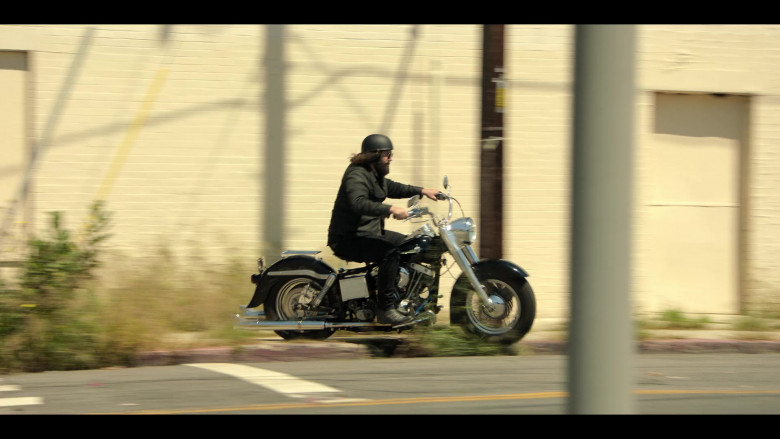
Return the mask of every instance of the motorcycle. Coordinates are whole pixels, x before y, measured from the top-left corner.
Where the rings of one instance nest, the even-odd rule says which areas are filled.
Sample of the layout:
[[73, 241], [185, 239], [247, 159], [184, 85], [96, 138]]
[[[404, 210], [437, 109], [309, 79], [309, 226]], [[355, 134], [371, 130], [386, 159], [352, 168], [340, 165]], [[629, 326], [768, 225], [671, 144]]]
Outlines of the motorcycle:
[[[400, 325], [380, 324], [376, 322], [377, 309], [376, 290], [378, 271], [376, 264], [367, 263], [357, 268], [335, 270], [319, 256], [319, 251], [284, 251], [280, 260], [265, 268], [265, 258], [258, 259], [258, 273], [251, 275], [251, 282], [257, 286], [248, 305], [239, 305], [237, 328], [272, 330], [286, 340], [298, 339], [325, 340], [337, 330], [355, 331], [401, 331], [419, 325], [435, 324], [437, 315], [444, 307], [438, 303], [443, 296], [439, 294], [440, 277], [449, 270], [444, 254], [449, 253], [461, 271], [450, 293], [450, 325], [460, 325], [469, 333], [488, 341], [506, 344], [516, 343], [529, 332], [535, 317], [536, 305], [533, 289], [527, 280], [528, 274], [522, 267], [505, 260], [479, 260], [471, 246], [476, 241], [476, 226], [471, 218], [466, 217], [460, 204], [451, 194], [448, 179], [445, 175], [443, 185], [447, 193], [440, 192], [436, 198], [449, 201], [449, 211], [446, 217], [440, 217], [421, 204], [419, 195], [408, 200], [409, 216], [406, 220], [425, 223], [408, 235], [400, 246], [401, 259], [396, 284], [398, 310], [414, 319]], [[460, 207], [462, 217], [452, 220], [454, 203]]]

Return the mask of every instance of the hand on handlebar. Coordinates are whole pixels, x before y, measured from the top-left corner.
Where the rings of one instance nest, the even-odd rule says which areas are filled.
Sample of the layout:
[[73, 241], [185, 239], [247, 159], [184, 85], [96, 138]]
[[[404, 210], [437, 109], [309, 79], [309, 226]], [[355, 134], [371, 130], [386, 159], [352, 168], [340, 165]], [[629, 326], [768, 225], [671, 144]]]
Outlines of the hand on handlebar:
[[390, 214], [392, 215], [394, 219], [399, 220], [403, 220], [409, 217], [409, 212], [405, 209], [401, 207], [397, 206], [391, 206], [390, 210]]
[[426, 214], [429, 214], [429, 211], [427, 207], [417, 207], [408, 211], [408, 216], [407, 220], [414, 218], [418, 218]]
[[436, 201], [440, 199], [445, 199], [443, 198], [439, 198], [439, 194], [441, 194], [441, 192], [435, 189], [422, 189], [421, 194], [426, 197], [432, 200]]

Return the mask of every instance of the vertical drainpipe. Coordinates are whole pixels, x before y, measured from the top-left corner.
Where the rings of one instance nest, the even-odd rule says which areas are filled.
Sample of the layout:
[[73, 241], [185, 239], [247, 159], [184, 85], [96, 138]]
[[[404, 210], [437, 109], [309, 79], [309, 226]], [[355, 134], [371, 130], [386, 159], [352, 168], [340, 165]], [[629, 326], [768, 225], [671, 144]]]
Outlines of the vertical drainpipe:
[[480, 190], [480, 218], [479, 249], [481, 258], [500, 259], [503, 253], [502, 239], [503, 235], [503, 114], [505, 105], [504, 82], [504, 25], [483, 25], [482, 97], [481, 112], [481, 143], [480, 147], [481, 165]]
[[428, 161], [431, 165], [432, 172], [428, 173], [440, 179], [442, 177], [441, 170], [439, 165], [441, 158], [441, 100], [443, 84], [442, 63], [438, 60], [433, 60], [430, 67], [432, 80], [431, 93], [431, 141], [432, 149], [431, 153], [428, 157]]

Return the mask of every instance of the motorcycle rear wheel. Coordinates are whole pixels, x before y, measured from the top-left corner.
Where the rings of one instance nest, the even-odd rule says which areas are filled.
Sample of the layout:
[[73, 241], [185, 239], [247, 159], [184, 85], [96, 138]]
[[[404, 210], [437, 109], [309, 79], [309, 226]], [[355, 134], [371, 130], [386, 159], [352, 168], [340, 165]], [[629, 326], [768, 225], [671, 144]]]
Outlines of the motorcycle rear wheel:
[[[307, 300], [304, 295], [309, 294], [317, 295], [322, 287], [312, 279], [302, 277], [285, 280], [272, 288], [264, 304], [264, 309], [268, 320], [291, 321], [306, 320], [301, 306], [301, 302]], [[286, 340], [306, 339], [311, 340], [324, 340], [331, 336], [336, 330], [327, 328], [320, 330], [274, 330], [275, 333]]]
[[498, 275], [478, 279], [495, 305], [493, 309], [486, 308], [477, 293], [465, 278], [459, 279], [453, 290], [451, 300], [451, 323], [460, 325], [467, 333], [478, 337], [486, 341], [504, 344], [512, 344], [520, 340], [529, 332], [534, 320], [536, 307], [534, 293], [529, 283], [523, 278], [508, 278]]

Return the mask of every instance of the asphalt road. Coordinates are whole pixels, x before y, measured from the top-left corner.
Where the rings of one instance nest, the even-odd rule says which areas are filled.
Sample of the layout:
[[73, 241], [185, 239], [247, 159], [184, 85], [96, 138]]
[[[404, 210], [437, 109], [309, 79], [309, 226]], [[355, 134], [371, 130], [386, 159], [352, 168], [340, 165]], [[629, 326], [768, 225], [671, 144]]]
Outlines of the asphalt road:
[[[345, 359], [284, 362], [242, 363], [206, 363], [83, 371], [49, 372], [0, 376], [0, 414], [439, 414], [567, 414], [566, 355], [535, 355], [528, 356], [433, 358]], [[780, 354], [645, 354], [636, 356], [634, 395], [637, 414], [780, 414]]]

